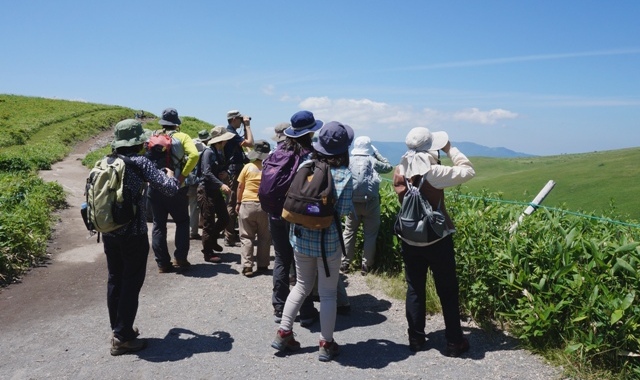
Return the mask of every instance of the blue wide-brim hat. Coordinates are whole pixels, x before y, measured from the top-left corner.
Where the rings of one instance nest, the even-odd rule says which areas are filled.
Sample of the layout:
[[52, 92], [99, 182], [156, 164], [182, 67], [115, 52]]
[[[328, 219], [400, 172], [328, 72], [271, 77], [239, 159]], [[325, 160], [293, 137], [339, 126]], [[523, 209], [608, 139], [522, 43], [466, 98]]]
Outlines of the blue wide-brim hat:
[[158, 123], [163, 126], [176, 126], [181, 125], [181, 119], [179, 118], [177, 110], [173, 108], [168, 108], [164, 110], [163, 110], [161, 118]]
[[316, 120], [313, 114], [309, 111], [300, 111], [291, 116], [291, 126], [284, 130], [284, 134], [289, 137], [296, 138], [312, 132], [315, 132], [322, 128], [324, 124], [322, 120]]
[[331, 121], [325, 125], [320, 131], [318, 135], [318, 141], [313, 143], [313, 148], [318, 152], [328, 156], [338, 155], [347, 152], [354, 138], [354, 131], [350, 126], [336, 121]]

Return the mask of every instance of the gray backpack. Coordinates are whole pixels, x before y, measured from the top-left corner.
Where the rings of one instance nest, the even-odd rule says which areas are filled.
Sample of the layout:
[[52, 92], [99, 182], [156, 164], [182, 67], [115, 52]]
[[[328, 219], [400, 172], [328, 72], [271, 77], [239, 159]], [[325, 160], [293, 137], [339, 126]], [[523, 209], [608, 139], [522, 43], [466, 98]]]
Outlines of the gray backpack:
[[[370, 199], [374, 199], [378, 197], [380, 178], [378, 174], [374, 169], [371, 160], [366, 156], [353, 156], [351, 159], [351, 163], [349, 168], [352, 174], [353, 191], [352, 198], [352, 202], [365, 202]], [[360, 162], [355, 161], [361, 159], [360, 157], [367, 159], [366, 165], [360, 165]]]
[[446, 228], [446, 223], [444, 215], [439, 210], [434, 210], [430, 204], [422, 195], [419, 190], [422, 186], [424, 181], [423, 175], [417, 187], [412, 185], [406, 178], [407, 193], [405, 193], [401, 208], [394, 225], [394, 232], [399, 236], [410, 241], [418, 243], [429, 243], [442, 237]]

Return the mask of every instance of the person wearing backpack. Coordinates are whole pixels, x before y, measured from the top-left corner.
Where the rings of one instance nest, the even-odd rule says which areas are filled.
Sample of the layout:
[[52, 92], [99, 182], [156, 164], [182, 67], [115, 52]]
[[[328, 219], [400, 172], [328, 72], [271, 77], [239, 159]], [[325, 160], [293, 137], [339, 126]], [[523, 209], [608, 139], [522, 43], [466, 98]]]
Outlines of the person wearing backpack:
[[[224, 153], [229, 163], [228, 171], [229, 175], [227, 185], [231, 188], [231, 192], [227, 197], [227, 208], [229, 216], [229, 222], [225, 229], [225, 245], [229, 247], [235, 247], [237, 243], [240, 243], [240, 238], [235, 228], [237, 223], [237, 214], [236, 210], [238, 181], [237, 178], [245, 164], [249, 162], [243, 148], [252, 148], [254, 145], [254, 139], [250, 124], [251, 118], [242, 114], [237, 110], [229, 110], [226, 117], [228, 122], [227, 131], [234, 135], [232, 139], [225, 145]], [[244, 126], [244, 135], [239, 135], [238, 130]]]
[[[185, 270], [191, 265], [187, 259], [190, 243], [189, 239], [190, 219], [189, 214], [188, 187], [185, 183], [186, 175], [192, 171], [198, 160], [198, 152], [190, 136], [179, 130], [181, 123], [177, 110], [169, 107], [163, 111], [159, 123], [163, 128], [163, 133], [178, 141], [184, 157], [178, 157], [180, 164], [171, 170], [180, 173], [177, 177], [181, 187], [176, 195], [169, 197], [151, 188], [148, 193], [153, 210], [152, 247], [155, 255], [155, 259], [160, 273], [167, 273], [172, 272], [176, 269]], [[175, 238], [174, 265], [172, 264], [167, 242], [167, 221], [170, 214], [176, 226]], [[156, 161], [156, 167], [160, 165]]]
[[[269, 229], [274, 249], [272, 305], [274, 310], [274, 322], [278, 324], [282, 322], [282, 315], [285, 303], [290, 293], [292, 268], [294, 264], [294, 252], [289, 237], [290, 224], [282, 216], [283, 206], [287, 192], [300, 163], [310, 158], [313, 151], [312, 140], [314, 132], [320, 130], [324, 124], [322, 120], [316, 120], [311, 112], [304, 110], [295, 113], [290, 119], [291, 123], [283, 123], [275, 127], [276, 134], [275, 139], [279, 140], [276, 149], [264, 160], [260, 186], [258, 190], [258, 195], [262, 209], [269, 214]], [[319, 314], [313, 303], [313, 299], [310, 295], [305, 300], [300, 308], [300, 316], [299, 320], [302, 327], [309, 327], [317, 320]], [[285, 135], [284, 139], [277, 133], [281, 131]]]
[[108, 267], [107, 296], [107, 303], [111, 328], [113, 332], [110, 351], [111, 355], [118, 355], [141, 350], [146, 346], [146, 341], [138, 338], [139, 330], [133, 326], [138, 307], [139, 294], [145, 278], [149, 246], [145, 208], [146, 200], [141, 194], [147, 182], [151, 188], [167, 197], [175, 195], [178, 191], [180, 185], [170, 169], [165, 173], [155, 167], [153, 163], [140, 154], [147, 137], [140, 122], [132, 119], [128, 119], [115, 124], [114, 139], [111, 145], [115, 155], [124, 156], [127, 162], [123, 178], [124, 184], [123, 189], [125, 201], [135, 202], [136, 210], [133, 221], [115, 230], [103, 233], [103, 243]]
[[[310, 179], [305, 179], [311, 184], [315, 183], [319, 171], [326, 165], [329, 169], [319, 183], [329, 179], [328, 188], [332, 188], [332, 194], [326, 196], [327, 202], [334, 200], [332, 223], [322, 229], [314, 229], [291, 223], [289, 237], [294, 250], [297, 279], [296, 284], [287, 298], [279, 328], [271, 346], [280, 351], [288, 350], [293, 351], [300, 348], [300, 343], [296, 341], [292, 330], [294, 319], [304, 300], [312, 293], [316, 276], [318, 280], [318, 289], [320, 300], [320, 322], [319, 361], [329, 361], [339, 354], [339, 347], [333, 338], [337, 309], [337, 290], [342, 253], [340, 227], [335, 224], [340, 222], [340, 218], [352, 210], [352, 186], [351, 173], [348, 168], [349, 162], [348, 149], [353, 139], [353, 130], [348, 125], [333, 121], [326, 124], [319, 132], [317, 142], [313, 144], [315, 151], [309, 164], [315, 166], [314, 173]], [[306, 175], [305, 162], [298, 170]], [[294, 182], [301, 177], [295, 176]], [[289, 193], [287, 200], [291, 199]]]
[[[454, 224], [446, 209], [444, 188], [459, 185], [473, 178], [475, 174], [472, 164], [465, 155], [456, 148], [452, 147], [446, 132], [430, 132], [427, 128], [417, 127], [408, 132], [405, 140], [408, 150], [402, 157], [400, 164], [394, 169], [393, 184], [401, 205], [407, 190], [407, 180], [415, 187], [424, 179], [422, 186], [418, 189], [424, 198], [444, 215], [446, 227], [441, 237], [429, 242], [416, 242], [402, 237], [401, 248], [407, 285], [406, 300], [406, 316], [408, 324], [409, 349], [414, 352], [423, 349], [425, 344], [426, 288], [427, 271], [431, 269], [439, 299], [441, 303], [445, 326], [445, 335], [447, 343], [444, 350], [446, 356], [457, 357], [469, 350], [469, 342], [464, 336], [461, 328], [459, 306], [459, 290], [456, 272], [455, 252], [451, 233], [455, 232]], [[452, 166], [442, 165], [440, 161], [440, 149], [454, 162]]]
[[346, 251], [342, 261], [341, 270], [346, 274], [355, 255], [356, 236], [358, 228], [362, 223], [364, 236], [361, 270], [361, 275], [366, 275], [374, 264], [377, 237], [380, 225], [380, 205], [379, 188], [381, 179], [378, 173], [387, 173], [392, 171], [393, 167], [386, 158], [381, 155], [371, 143], [371, 139], [366, 136], [360, 136], [355, 139], [349, 162], [349, 167], [353, 177], [353, 197], [354, 209], [345, 219], [344, 239]]
[[217, 243], [217, 239], [228, 223], [229, 217], [223, 193], [227, 195], [232, 191], [226, 183], [228, 164], [224, 155], [224, 146], [235, 136], [221, 126], [213, 127], [210, 133], [209, 147], [204, 150], [198, 164], [197, 176], [202, 179], [197, 191], [198, 201], [203, 219], [203, 227], [202, 240], [204, 260], [213, 263], [218, 263], [222, 260], [216, 252], [220, 252], [224, 249]]

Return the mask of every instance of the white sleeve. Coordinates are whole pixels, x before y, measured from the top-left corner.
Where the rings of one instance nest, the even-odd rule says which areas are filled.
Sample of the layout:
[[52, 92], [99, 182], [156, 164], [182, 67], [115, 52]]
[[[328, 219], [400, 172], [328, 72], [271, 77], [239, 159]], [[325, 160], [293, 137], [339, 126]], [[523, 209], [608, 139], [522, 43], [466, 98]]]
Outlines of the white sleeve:
[[441, 189], [458, 185], [468, 181], [475, 176], [475, 172], [471, 163], [468, 158], [455, 147], [451, 147], [448, 153], [448, 155], [453, 162], [453, 166], [437, 165], [432, 165], [430, 171], [426, 174], [426, 179], [430, 184], [436, 188]]

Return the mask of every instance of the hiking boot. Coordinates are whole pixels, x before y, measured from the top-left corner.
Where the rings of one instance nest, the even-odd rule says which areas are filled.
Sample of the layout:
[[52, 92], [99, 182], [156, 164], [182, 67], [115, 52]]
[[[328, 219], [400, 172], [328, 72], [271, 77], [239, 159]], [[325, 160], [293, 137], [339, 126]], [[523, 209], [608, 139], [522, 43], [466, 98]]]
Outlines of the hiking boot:
[[170, 273], [175, 272], [175, 269], [173, 265], [171, 264], [166, 264], [168, 265], [164, 265], [158, 266], [158, 269], [159, 273]]
[[410, 337], [409, 340], [409, 348], [411, 352], [417, 352], [423, 350], [424, 346], [425, 346], [426, 340], [424, 336], [420, 336], [418, 337]]
[[275, 310], [274, 313], [274, 322], [277, 324], [281, 323], [282, 317], [282, 311]]
[[116, 356], [132, 352], [136, 352], [141, 350], [146, 347], [146, 340], [142, 339], [135, 338], [125, 342], [121, 342], [115, 335], [112, 339], [110, 352], [112, 356]]
[[184, 259], [176, 259], [174, 265], [178, 270], [187, 270], [191, 265], [191, 264], [188, 260]]
[[458, 357], [469, 350], [470, 346], [468, 341], [467, 338], [463, 338], [462, 342], [456, 344], [449, 342], [446, 347], [445, 352], [445, 356], [452, 357]]
[[252, 277], [254, 273], [252, 267], [244, 267], [242, 270], [242, 274], [247, 277]]
[[300, 316], [299, 320], [300, 322], [300, 326], [303, 327], [309, 327], [313, 325], [319, 318], [319, 314], [318, 310], [314, 308], [314, 312], [311, 315], [307, 316]]
[[324, 340], [320, 340], [319, 347], [319, 360], [324, 362], [328, 362], [338, 355], [340, 351], [339, 347], [335, 340], [328, 342]]
[[300, 349], [300, 343], [294, 339], [294, 334], [292, 330], [286, 331], [282, 329], [278, 329], [276, 336], [274, 340], [271, 344], [271, 346], [281, 352], [285, 350], [291, 351], [295, 351]]

